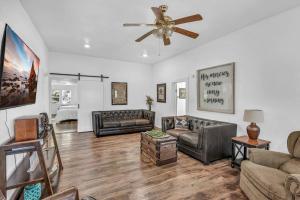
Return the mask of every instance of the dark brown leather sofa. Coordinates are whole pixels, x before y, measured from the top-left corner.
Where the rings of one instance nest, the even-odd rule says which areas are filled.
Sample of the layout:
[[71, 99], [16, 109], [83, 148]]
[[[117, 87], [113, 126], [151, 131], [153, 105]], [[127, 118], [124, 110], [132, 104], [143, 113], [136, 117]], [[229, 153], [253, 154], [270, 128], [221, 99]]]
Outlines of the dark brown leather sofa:
[[123, 110], [101, 111], [93, 111], [92, 116], [93, 130], [96, 136], [99, 137], [105, 135], [121, 134], [126, 133], [141, 132], [151, 130], [154, 128], [155, 112], [150, 111], [141, 109], [139, 110]]
[[230, 157], [232, 153], [231, 138], [236, 136], [237, 130], [237, 125], [230, 123], [211, 120], [194, 117], [190, 116], [186, 116], [188, 124], [188, 129], [185, 130], [181, 129], [175, 129], [175, 120], [173, 116], [171, 117], [162, 117], [162, 130], [178, 139], [178, 149], [183, 152], [201, 161], [205, 164], [209, 164], [210, 162], [228, 157]]

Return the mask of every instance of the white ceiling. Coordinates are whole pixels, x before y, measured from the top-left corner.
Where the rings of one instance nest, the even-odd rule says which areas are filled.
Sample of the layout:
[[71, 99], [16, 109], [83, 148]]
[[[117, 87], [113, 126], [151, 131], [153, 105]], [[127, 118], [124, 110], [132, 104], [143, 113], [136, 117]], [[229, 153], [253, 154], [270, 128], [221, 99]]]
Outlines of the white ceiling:
[[[154, 0], [64, 0], [21, 0], [22, 4], [43, 37], [50, 51], [64, 52], [112, 59], [146, 63], [155, 63], [210, 41], [263, 19], [300, 5], [300, 0], [183, 0]], [[179, 26], [186, 29], [200, 33], [199, 39], [194, 40], [174, 33], [171, 39], [171, 46], [164, 47], [160, 41], [152, 35], [140, 43], [133, 41], [151, 29], [151, 27], [123, 27], [122, 23], [139, 22], [145, 22], [152, 23], [155, 18], [150, 8], [152, 6], [158, 6], [166, 3], [169, 7], [167, 14], [174, 19], [183, 17], [198, 13], [204, 17], [204, 21], [191, 23]], [[90, 40], [91, 48], [86, 50], [83, 46], [85, 38]], [[150, 57], [144, 59], [141, 55], [145, 49], [148, 53]]]

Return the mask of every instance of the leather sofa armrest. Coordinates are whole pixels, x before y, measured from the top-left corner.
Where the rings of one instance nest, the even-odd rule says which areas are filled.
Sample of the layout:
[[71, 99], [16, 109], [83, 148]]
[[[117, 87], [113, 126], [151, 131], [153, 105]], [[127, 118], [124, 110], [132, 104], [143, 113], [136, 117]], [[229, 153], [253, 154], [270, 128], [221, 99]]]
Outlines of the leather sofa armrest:
[[101, 113], [100, 113], [96, 116], [98, 123], [98, 128], [101, 129], [103, 128], [103, 118]]
[[223, 155], [224, 157], [228, 157], [232, 155], [231, 148], [231, 138], [235, 136], [236, 136], [236, 132], [237, 126], [236, 124], [221, 124], [219, 125], [215, 125], [207, 126], [203, 127], [203, 137], [202, 135], [203, 140], [202, 147], [203, 147], [204, 157], [205, 162], [207, 163], [218, 158], [218, 156]]
[[281, 165], [291, 159], [291, 156], [288, 154], [283, 153], [279, 152], [270, 151], [262, 149], [250, 148], [249, 151], [249, 160], [257, 164], [273, 168], [277, 169], [280, 168]]
[[197, 151], [201, 151], [203, 147], [204, 139], [204, 128], [202, 127], [197, 131], [195, 132], [198, 133], [199, 136], [198, 139]]
[[99, 131], [99, 130], [103, 128], [103, 117], [102, 119], [101, 115], [102, 117], [101, 112], [97, 111], [93, 111], [92, 114], [92, 120], [93, 130], [96, 135], [98, 135]]
[[175, 123], [174, 116], [170, 116], [168, 117], [162, 117], [162, 131], [165, 132], [170, 129], [174, 129], [175, 127]]
[[155, 121], [155, 112], [147, 110], [143, 110], [144, 114], [143, 113], [144, 118], [149, 120], [153, 127], [154, 127]]
[[285, 188], [287, 196], [286, 200], [295, 200], [300, 199], [300, 174], [291, 174], [287, 176], [285, 183]]

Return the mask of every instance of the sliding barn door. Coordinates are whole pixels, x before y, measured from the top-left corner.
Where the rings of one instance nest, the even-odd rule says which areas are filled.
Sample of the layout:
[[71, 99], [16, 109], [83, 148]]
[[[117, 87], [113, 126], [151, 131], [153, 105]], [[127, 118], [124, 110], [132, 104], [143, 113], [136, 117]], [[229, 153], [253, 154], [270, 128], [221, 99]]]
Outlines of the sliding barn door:
[[79, 94], [79, 100], [78, 121], [78, 132], [86, 132], [93, 131], [92, 126], [92, 111], [96, 111], [103, 110], [103, 92], [103, 82], [100, 81], [100, 79], [94, 79], [88, 78], [90, 79], [85, 79], [81, 80], [78, 82]]

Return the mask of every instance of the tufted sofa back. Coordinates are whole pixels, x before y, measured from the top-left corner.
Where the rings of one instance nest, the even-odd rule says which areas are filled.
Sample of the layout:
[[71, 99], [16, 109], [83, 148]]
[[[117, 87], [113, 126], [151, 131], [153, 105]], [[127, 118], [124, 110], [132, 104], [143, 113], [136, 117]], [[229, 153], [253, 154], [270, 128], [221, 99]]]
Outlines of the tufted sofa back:
[[216, 121], [211, 120], [203, 119], [189, 116], [188, 119], [189, 125], [189, 129], [193, 131], [193, 132], [197, 132], [203, 127], [209, 126], [220, 125], [224, 123]]
[[293, 132], [289, 135], [287, 144], [288, 146], [288, 150], [289, 152], [293, 157], [300, 158], [300, 131], [295, 131], [297, 132]]
[[136, 119], [140, 119], [144, 117], [143, 114], [143, 110], [116, 110], [114, 111], [103, 111], [101, 112], [101, 116], [103, 119], [103, 121], [114, 121], [125, 120]]

